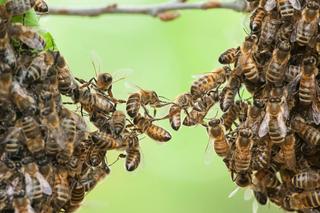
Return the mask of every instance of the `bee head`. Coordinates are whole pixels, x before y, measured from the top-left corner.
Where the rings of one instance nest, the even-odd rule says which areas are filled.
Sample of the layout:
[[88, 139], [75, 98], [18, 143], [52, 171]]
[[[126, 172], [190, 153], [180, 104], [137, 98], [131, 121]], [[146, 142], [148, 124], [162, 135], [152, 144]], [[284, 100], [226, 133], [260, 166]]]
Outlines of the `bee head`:
[[109, 73], [103, 73], [101, 74], [100, 74], [98, 78], [100, 79], [98, 80], [100, 80], [107, 84], [111, 84], [113, 80], [112, 75]]
[[208, 123], [209, 126], [212, 127], [218, 126], [218, 125], [222, 123], [223, 122], [219, 119], [211, 119]]
[[319, 5], [317, 1], [308, 1], [307, 5], [305, 6], [309, 9], [314, 10], [318, 10], [319, 9]]
[[279, 49], [286, 52], [289, 52], [291, 48], [290, 42], [286, 40], [284, 40], [280, 42], [278, 46]]

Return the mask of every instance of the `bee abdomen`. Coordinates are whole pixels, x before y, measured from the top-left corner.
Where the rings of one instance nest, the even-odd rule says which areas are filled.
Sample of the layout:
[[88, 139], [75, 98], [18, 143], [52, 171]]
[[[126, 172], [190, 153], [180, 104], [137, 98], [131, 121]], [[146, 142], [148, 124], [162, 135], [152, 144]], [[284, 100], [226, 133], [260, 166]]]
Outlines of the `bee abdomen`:
[[180, 106], [176, 105], [172, 105], [170, 108], [169, 113], [169, 121], [172, 128], [173, 129], [177, 131], [180, 128], [181, 124], [181, 110]]
[[127, 171], [134, 171], [139, 165], [141, 159], [141, 155], [139, 150], [137, 149], [129, 149], [125, 152], [127, 152], [126, 163], [126, 167]]
[[297, 174], [292, 177], [292, 183], [295, 187], [306, 190], [312, 190], [320, 187], [320, 175], [318, 172], [312, 171], [305, 171], [307, 172], [302, 172]]
[[171, 137], [170, 133], [166, 131], [166, 130], [161, 127], [157, 126], [153, 124], [151, 124], [149, 128], [147, 128], [146, 132], [149, 137], [157, 141], [162, 142], [166, 142], [170, 140], [171, 138]]
[[215, 140], [214, 143], [214, 149], [218, 156], [222, 157], [226, 157], [230, 149], [229, 143], [228, 142], [225, 138], [223, 134], [223, 138], [219, 139], [221, 138]]
[[139, 111], [140, 107], [141, 98], [139, 93], [134, 93], [132, 94], [128, 97], [128, 99], [126, 105], [126, 110], [128, 115], [133, 118], [134, 117], [136, 117]]

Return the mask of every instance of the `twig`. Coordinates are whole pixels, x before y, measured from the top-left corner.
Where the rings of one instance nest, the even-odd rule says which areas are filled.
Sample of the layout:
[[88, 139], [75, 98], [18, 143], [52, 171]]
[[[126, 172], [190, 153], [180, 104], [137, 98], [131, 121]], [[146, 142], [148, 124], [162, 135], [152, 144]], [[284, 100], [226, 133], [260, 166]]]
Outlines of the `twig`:
[[160, 19], [165, 21], [172, 20], [179, 16], [178, 10], [202, 10], [222, 8], [225, 9], [230, 9], [239, 12], [244, 12], [248, 10], [248, 5], [246, 0], [236, 0], [229, 2], [214, 1], [208, 0], [210, 1], [191, 3], [180, 1], [173, 1], [165, 3], [157, 4], [134, 6], [129, 6], [113, 4], [108, 5], [103, 7], [91, 8], [74, 8], [54, 7], [50, 7], [49, 11], [49, 15], [58, 15], [81, 16], [98, 16], [106, 14], [142, 14], [160, 18]]

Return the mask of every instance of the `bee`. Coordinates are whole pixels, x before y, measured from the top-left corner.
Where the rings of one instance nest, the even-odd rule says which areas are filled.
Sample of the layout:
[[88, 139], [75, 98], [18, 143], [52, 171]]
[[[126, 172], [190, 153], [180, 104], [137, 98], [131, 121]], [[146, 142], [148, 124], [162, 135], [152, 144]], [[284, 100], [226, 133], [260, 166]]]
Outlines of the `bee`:
[[258, 44], [259, 47], [266, 47], [270, 45], [274, 42], [276, 34], [279, 28], [281, 23], [278, 18], [277, 16], [277, 12], [270, 11], [272, 12], [268, 13], [264, 19], [262, 26]]
[[266, 109], [266, 113], [260, 126], [258, 134], [261, 138], [267, 134], [268, 132], [270, 138], [273, 143], [282, 143], [285, 141], [285, 137], [287, 133], [287, 128], [285, 123], [288, 116], [288, 109], [283, 95], [280, 99], [280, 97], [273, 97], [271, 96], [267, 104]]
[[7, 12], [9, 12], [9, 14], [13, 16], [20, 15], [24, 14], [25, 13], [32, 8], [34, 1], [32, 0], [9, 0], [11, 1], [7, 1], [6, 6], [5, 4]]
[[11, 92], [10, 90], [11, 98], [12, 102], [16, 105], [20, 112], [21, 112], [27, 115], [31, 115], [35, 114], [38, 110], [35, 99], [29, 94], [28, 93], [25, 88], [21, 87], [21, 86], [18, 82], [14, 81], [12, 83]]
[[260, 169], [254, 174], [253, 183], [256, 187], [260, 188], [262, 191], [266, 191], [267, 188], [271, 188], [274, 189], [280, 186], [281, 184], [274, 172], [267, 169]]
[[46, 76], [47, 78], [48, 71], [55, 62], [55, 57], [56, 57], [54, 52], [50, 52], [46, 51], [41, 53], [36, 57], [33, 59], [30, 65], [27, 69], [27, 70], [21, 72], [21, 78], [19, 79], [21, 83], [24, 83], [29, 84], [34, 82], [38, 80], [44, 80]]
[[254, 83], [259, 82], [260, 76], [259, 78], [259, 73], [256, 62], [254, 60], [253, 55], [252, 53], [256, 52], [257, 46], [257, 36], [253, 34], [254, 35], [248, 36], [246, 37], [244, 42], [243, 43], [240, 48], [241, 54], [239, 57], [239, 65], [246, 79]]
[[288, 69], [285, 73], [285, 78], [287, 82], [292, 82], [302, 71], [302, 66], [289, 65]]
[[140, 133], [146, 133], [148, 136], [156, 141], [161, 142], [166, 142], [170, 140], [171, 138], [171, 137], [170, 133], [161, 127], [158, 126], [152, 123], [152, 120], [142, 116], [143, 115], [139, 114], [134, 118], [133, 122], [137, 129]]
[[285, 163], [287, 168], [291, 170], [293, 170], [295, 169], [296, 161], [295, 151], [296, 143], [295, 135], [294, 134], [290, 134], [286, 136], [286, 140], [285, 141], [281, 146], [280, 152], [282, 153], [284, 160]]
[[304, 58], [302, 69], [299, 88], [299, 100], [301, 104], [305, 105], [309, 105], [312, 103], [316, 93], [316, 80], [315, 78], [318, 74], [318, 69], [316, 63], [316, 61], [314, 57], [309, 57], [305, 59]]
[[24, 117], [18, 121], [17, 126], [19, 128], [21, 128], [23, 133], [26, 138], [26, 145], [29, 151], [34, 155], [37, 160], [45, 160], [45, 155], [44, 148], [45, 144], [43, 139], [42, 136], [39, 123], [32, 117], [31, 116], [27, 116], [25, 117]]
[[118, 111], [114, 111], [110, 120], [110, 127], [114, 135], [119, 136], [124, 132], [126, 124], [126, 116], [124, 112], [117, 110]]
[[17, 39], [29, 47], [33, 49], [35, 49], [39, 51], [43, 50], [46, 44], [44, 39], [35, 31], [19, 23], [15, 23], [8, 28], [8, 32], [10, 36]]
[[318, 190], [314, 190], [312, 191], [307, 191], [299, 193], [295, 193], [287, 194], [285, 198], [284, 199], [284, 206], [286, 209], [295, 210], [306, 209], [315, 208], [320, 206], [320, 201], [319, 203], [320, 191]]
[[222, 115], [223, 123], [226, 129], [227, 130], [231, 129], [231, 128], [235, 121], [238, 117], [240, 112], [239, 102], [235, 103], [233, 103], [226, 112]]
[[48, 13], [48, 7], [47, 3], [43, 0], [33, 0], [35, 1], [34, 6], [34, 10], [39, 13], [44, 14], [44, 13]]
[[271, 83], [276, 84], [276, 85], [281, 84], [284, 79], [284, 72], [290, 58], [290, 43], [287, 41], [281, 41], [278, 46], [273, 52], [272, 58], [266, 72], [266, 76], [267, 82]]
[[23, 191], [18, 192], [20, 193], [15, 193], [13, 197], [13, 207], [16, 213], [33, 213], [36, 211], [32, 208], [30, 200], [25, 196], [25, 192]]
[[293, 185], [297, 188], [309, 191], [312, 190], [314, 190], [320, 187], [320, 175], [319, 171], [311, 170], [306, 170], [308, 171], [303, 171], [298, 173], [293, 176], [291, 180]]
[[131, 133], [124, 139], [128, 141], [127, 143], [129, 144], [127, 149], [126, 150], [126, 160], [125, 164], [127, 171], [133, 171], [139, 166], [141, 159], [141, 155], [139, 147], [139, 141], [138, 137], [134, 134]]
[[92, 168], [90, 169], [88, 174], [81, 179], [80, 183], [82, 183], [84, 187], [86, 192], [91, 191], [97, 184], [99, 182], [105, 178], [110, 172], [109, 167], [104, 163], [94, 169]]
[[236, 138], [234, 157], [234, 168], [237, 173], [246, 172], [249, 168], [251, 164], [252, 156], [251, 150], [252, 150], [253, 145], [252, 132], [248, 129], [240, 129], [238, 135], [237, 140]]
[[55, 209], [59, 209], [65, 205], [70, 198], [70, 186], [68, 180], [68, 171], [64, 169], [59, 169], [55, 172], [54, 179], [53, 201], [55, 208]]
[[237, 48], [232, 48], [228, 49], [220, 55], [218, 61], [220, 62], [218, 63], [225, 64], [231, 64], [235, 63], [238, 57], [240, 52], [240, 48], [239, 47]]
[[101, 93], [94, 91], [87, 87], [85, 88], [80, 89], [79, 94], [79, 98], [78, 100], [83, 108], [88, 112], [91, 113], [94, 111], [96, 111], [108, 114], [108, 113], [116, 111], [115, 110], [115, 104], [108, 97]]
[[75, 138], [76, 134], [76, 127], [77, 125], [73, 116], [72, 112], [66, 108], [64, 108], [60, 111], [61, 127], [64, 132], [64, 139], [66, 143], [74, 143]]
[[1, 70], [7, 70], [14, 69], [16, 65], [16, 56], [13, 49], [12, 45], [11, 45], [9, 36], [6, 30], [7, 29], [9, 20], [6, 19], [1, 17], [2, 19], [0, 23], [0, 29], [1, 27], [0, 34], [0, 52], [2, 56], [0, 62], [1, 62], [0, 65]]
[[214, 89], [218, 86], [225, 82], [227, 78], [230, 74], [231, 70], [228, 66], [224, 66], [204, 75], [198, 79], [193, 82], [190, 91], [191, 94], [194, 98], [195, 99], [202, 96], [202, 94], [204, 94], [209, 91]]
[[238, 93], [241, 86], [241, 80], [240, 76], [236, 75], [231, 75], [231, 76], [228, 80], [226, 85], [223, 89], [221, 96], [222, 96], [220, 104], [220, 108], [221, 108], [223, 112], [225, 112], [234, 104], [234, 100], [237, 93]]
[[296, 30], [294, 34], [293, 35], [292, 40], [297, 42], [299, 45], [303, 46], [307, 45], [310, 41], [312, 39], [317, 35], [318, 29], [319, 9], [319, 3], [316, 1], [311, 0], [306, 3], [306, 7], [303, 9], [301, 17], [299, 21], [297, 22], [296, 26]]
[[267, 0], [265, 6], [265, 10], [268, 12], [272, 11], [276, 6], [278, 10], [279, 11], [282, 18], [286, 19], [290, 19], [294, 14], [294, 10], [301, 10], [300, 0]]
[[103, 132], [99, 132], [97, 131], [91, 134], [91, 139], [95, 147], [96, 147], [100, 150], [107, 150], [118, 149], [122, 147], [122, 144], [121, 139], [116, 139], [112, 137], [112, 135]]
[[[130, 94], [127, 100], [126, 105], [126, 110], [128, 115], [132, 118], [136, 117], [138, 115], [140, 107], [144, 109], [146, 114], [150, 117], [151, 117], [148, 112], [146, 108], [147, 105], [150, 105], [155, 110], [155, 108], [159, 108], [168, 105], [168, 103], [164, 103], [166, 102], [160, 100], [158, 95], [155, 91], [140, 89], [138, 92]], [[155, 115], [155, 111], [154, 112]]]
[[320, 144], [320, 131], [310, 125], [306, 124], [302, 118], [300, 117], [294, 117], [291, 123], [291, 127], [293, 131], [299, 135], [304, 141], [312, 145], [316, 145]]
[[252, 14], [250, 18], [250, 28], [253, 33], [257, 33], [260, 32], [261, 28], [262, 28], [262, 24], [266, 15], [266, 13], [263, 7], [257, 7]]
[[193, 104], [193, 100], [191, 94], [187, 93], [186, 93], [179, 95], [176, 99], [173, 105], [172, 104], [169, 110], [169, 116], [168, 114], [170, 124], [173, 129], [177, 131], [180, 128], [181, 124], [181, 112], [183, 109], [188, 116], [188, 108], [192, 106]]
[[110, 118], [103, 113], [98, 112], [94, 111], [90, 114], [90, 121], [102, 132], [104, 132], [110, 134], [112, 133], [111, 128], [110, 122]]
[[261, 192], [262, 191], [257, 191], [253, 190], [254, 196], [256, 200], [257, 200], [259, 204], [264, 205], [267, 203], [268, 199], [268, 197], [267, 193]]
[[52, 194], [52, 190], [50, 185], [47, 181], [42, 175], [39, 171], [39, 169], [36, 163], [32, 162], [32, 158], [26, 158], [22, 161], [25, 167], [23, 167], [26, 186], [26, 194], [28, 197], [30, 201], [38, 200], [38, 201], [43, 197], [43, 193], [50, 196]]
[[71, 192], [71, 196], [70, 200], [64, 209], [67, 211], [65, 212], [73, 212], [77, 210], [80, 206], [82, 201], [83, 201], [85, 194], [85, 189], [83, 185], [79, 182], [77, 182], [73, 188]]
[[228, 154], [230, 150], [230, 146], [228, 141], [225, 135], [225, 128], [223, 125], [221, 120], [217, 119], [213, 119], [209, 121], [208, 126], [208, 131], [210, 142], [213, 146], [214, 149], [218, 156], [222, 157], [226, 157]]
[[246, 187], [250, 185], [251, 183], [251, 175], [247, 172], [240, 172], [242, 173], [237, 173], [235, 178], [233, 178], [234, 182], [240, 187]]
[[211, 90], [195, 102], [191, 111], [183, 121], [183, 125], [188, 126], [192, 126], [198, 124], [203, 124], [203, 120], [209, 111], [213, 106], [213, 105], [219, 101], [219, 92], [215, 90]]
[[271, 156], [271, 152], [270, 145], [268, 140], [264, 141], [266, 142], [261, 141], [258, 145], [253, 148], [252, 167], [252, 168], [256, 170], [264, 168], [268, 168], [270, 164]]
[[277, 33], [275, 37], [276, 41], [289, 41], [290, 39], [290, 42], [293, 37], [294, 39], [294, 35], [293, 33], [294, 29], [294, 25], [293, 24], [289, 22], [286, 22], [282, 24]]
[[9, 158], [13, 157], [17, 157], [17, 156], [19, 153], [22, 146], [21, 142], [23, 142], [21, 136], [21, 129], [19, 128], [13, 127], [8, 130], [8, 133], [6, 137], [3, 142], [5, 145], [5, 151], [7, 155]]

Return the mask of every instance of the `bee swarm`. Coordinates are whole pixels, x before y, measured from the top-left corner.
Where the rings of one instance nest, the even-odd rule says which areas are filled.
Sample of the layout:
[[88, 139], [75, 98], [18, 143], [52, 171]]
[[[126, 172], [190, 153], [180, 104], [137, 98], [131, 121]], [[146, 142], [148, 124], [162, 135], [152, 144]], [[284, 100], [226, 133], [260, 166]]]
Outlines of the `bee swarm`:
[[[222, 158], [231, 174], [232, 179], [238, 186], [252, 189], [257, 200], [261, 205], [265, 205], [268, 200], [287, 211], [320, 211], [320, 108], [318, 71], [320, 48], [320, 37], [318, 33], [319, 11], [319, 2], [314, 0], [255, 0], [249, 2], [252, 13], [250, 20], [250, 33], [240, 47], [228, 49], [219, 58], [219, 62], [226, 65], [202, 76], [193, 83], [189, 92], [179, 95], [173, 103], [161, 100], [156, 92], [142, 89], [129, 95], [127, 100], [117, 99], [112, 92], [112, 76], [108, 73], [101, 73], [94, 79], [87, 81], [73, 77], [62, 55], [58, 51], [48, 49], [41, 35], [30, 27], [11, 22], [12, 16], [21, 15], [32, 8], [43, 14], [48, 9], [44, 1], [21, 0], [23, 1], [10, 1], [0, 6], [0, 195], [0, 212], [73, 212], [81, 205], [86, 193], [94, 188], [111, 171], [105, 159], [107, 151], [112, 150], [124, 151], [118, 158], [125, 158], [126, 169], [131, 172], [138, 167], [140, 160], [139, 136], [143, 134], [158, 142], [168, 142], [171, 138], [170, 132], [155, 124], [157, 120], [168, 119], [172, 128], [177, 131], [182, 125], [187, 126], [201, 125], [207, 129], [210, 140], [209, 146]], [[97, 130], [91, 132], [82, 116], [66, 107], [67, 104], [75, 104], [81, 107], [81, 114], [86, 113]], [[149, 113], [149, 108], [157, 109], [165, 106], [170, 106], [168, 115], [158, 119]], [[220, 119], [215, 118], [206, 123], [209, 112], [218, 102], [223, 113]], [[252, 98], [244, 100], [240, 97], [242, 86], [250, 93]], [[116, 108], [123, 103], [126, 107], [126, 113]], [[72, 102], [62, 102], [62, 95], [70, 98]], [[181, 122], [182, 112], [185, 116]]]

